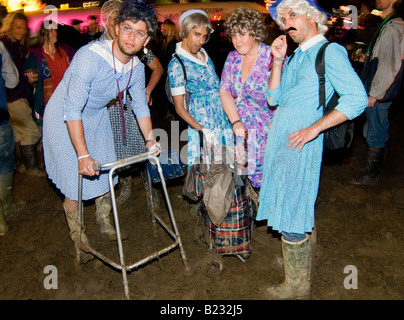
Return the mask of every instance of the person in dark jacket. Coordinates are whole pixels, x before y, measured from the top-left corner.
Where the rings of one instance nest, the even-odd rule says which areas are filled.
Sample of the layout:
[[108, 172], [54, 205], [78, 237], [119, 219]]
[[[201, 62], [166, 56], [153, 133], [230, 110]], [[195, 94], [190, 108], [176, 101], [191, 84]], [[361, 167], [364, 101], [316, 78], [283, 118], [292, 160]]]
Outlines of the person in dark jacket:
[[34, 72], [28, 72], [24, 74], [23, 68], [28, 50], [26, 44], [28, 28], [26, 16], [20, 12], [12, 12], [7, 14], [2, 23], [2, 27], [0, 33], [0, 40], [4, 45], [10, 54], [19, 72], [19, 84], [13, 89], [6, 88], [7, 102], [8, 111], [10, 115], [10, 121], [14, 131], [15, 142], [16, 162], [24, 162], [18, 167], [23, 172], [26, 168], [29, 175], [40, 176], [46, 177], [44, 170], [39, 169], [37, 149], [37, 144], [41, 137], [40, 131], [33, 118], [31, 108], [27, 100], [26, 88], [27, 84], [35, 81], [36, 77]]

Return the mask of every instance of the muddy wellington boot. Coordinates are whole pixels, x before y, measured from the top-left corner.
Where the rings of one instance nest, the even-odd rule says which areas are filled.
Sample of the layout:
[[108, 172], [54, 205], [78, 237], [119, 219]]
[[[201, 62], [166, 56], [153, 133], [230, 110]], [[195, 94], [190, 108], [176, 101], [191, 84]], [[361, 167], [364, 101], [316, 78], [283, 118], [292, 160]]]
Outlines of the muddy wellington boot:
[[282, 249], [283, 261], [285, 276], [284, 282], [279, 285], [272, 287], [266, 289], [266, 294], [272, 299], [304, 299], [309, 298], [311, 289], [311, 282], [310, 278], [311, 274], [311, 253], [309, 237], [308, 235], [304, 240], [297, 242], [292, 242], [286, 241], [282, 236]]
[[373, 147], [369, 146], [368, 149], [366, 159], [365, 170], [364, 174], [360, 177], [354, 180], [355, 184], [364, 184], [372, 182], [378, 179], [380, 173], [383, 165], [385, 148]]
[[7, 218], [11, 216], [12, 214], [21, 210], [25, 207], [25, 202], [15, 203], [13, 199], [13, 189], [14, 173], [8, 174], [0, 174], [0, 199], [2, 203], [4, 216]]
[[36, 144], [32, 145], [28, 145], [20, 146], [20, 148], [24, 163], [27, 170], [28, 175], [32, 176], [41, 177], [46, 177], [46, 173], [42, 170], [40, 169], [39, 165], [37, 152], [36, 148]]
[[14, 154], [15, 164], [16, 170], [21, 173], [25, 173], [26, 171], [21, 150], [21, 145], [19, 142], [15, 142]]
[[111, 223], [110, 216], [112, 207], [111, 200], [111, 196], [108, 194], [95, 199], [96, 211], [95, 215], [96, 217], [96, 223], [98, 226], [101, 233], [107, 236], [109, 240], [116, 240], [116, 232], [114, 228]]
[[119, 180], [121, 187], [121, 192], [119, 196], [116, 200], [117, 204], [123, 206], [125, 205], [132, 196], [132, 177], [128, 176], [129, 177], [120, 177]]
[[9, 230], [8, 226], [5, 219], [5, 216], [2, 203], [0, 199], [0, 236], [4, 236]]
[[[66, 218], [70, 231], [70, 237], [72, 240], [75, 246], [76, 251], [80, 250], [78, 241], [79, 239], [79, 233], [81, 226], [78, 221], [78, 211], [70, 211], [66, 209], [64, 205], [63, 206]], [[93, 255], [87, 253], [81, 252], [80, 257], [83, 263], [85, 263], [95, 258]], [[85, 233], [84, 234], [84, 230], [82, 227], [81, 234], [81, 242], [86, 245], [90, 246], [88, 239]]]

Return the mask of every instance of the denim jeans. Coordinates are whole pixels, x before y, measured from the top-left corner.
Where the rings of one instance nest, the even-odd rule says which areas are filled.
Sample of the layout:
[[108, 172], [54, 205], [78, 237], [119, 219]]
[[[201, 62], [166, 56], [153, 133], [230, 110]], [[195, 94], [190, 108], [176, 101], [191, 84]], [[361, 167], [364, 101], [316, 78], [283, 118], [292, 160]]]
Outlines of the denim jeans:
[[13, 130], [9, 122], [8, 123], [0, 126], [0, 174], [6, 174], [13, 173], [15, 168], [14, 163], [14, 141]]
[[304, 240], [306, 238], [306, 234], [305, 233], [303, 234], [292, 233], [282, 232], [282, 234], [285, 240], [291, 242], [298, 242]]
[[378, 102], [371, 108], [367, 107], [365, 111], [366, 119], [363, 129], [363, 135], [366, 140], [369, 146], [374, 147], [384, 148], [388, 140], [389, 136], [389, 128], [388, 111], [390, 106], [392, 102]]

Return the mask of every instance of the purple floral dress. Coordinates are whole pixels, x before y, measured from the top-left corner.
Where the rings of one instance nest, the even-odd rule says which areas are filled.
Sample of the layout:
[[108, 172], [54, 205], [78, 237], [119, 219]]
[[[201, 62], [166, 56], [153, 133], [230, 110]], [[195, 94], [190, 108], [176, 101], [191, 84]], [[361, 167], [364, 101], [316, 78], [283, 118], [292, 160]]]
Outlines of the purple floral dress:
[[241, 68], [243, 56], [235, 50], [229, 53], [224, 66], [221, 78], [220, 89], [231, 93], [235, 100], [240, 119], [248, 132], [247, 146], [248, 158], [248, 173], [251, 184], [256, 188], [261, 188], [264, 154], [269, 128], [271, 124], [273, 115], [275, 110], [269, 108], [267, 101], [267, 91], [270, 72], [269, 70], [272, 63], [272, 59], [270, 47], [264, 43], [260, 43], [257, 60], [244, 83], [242, 83], [242, 72]]

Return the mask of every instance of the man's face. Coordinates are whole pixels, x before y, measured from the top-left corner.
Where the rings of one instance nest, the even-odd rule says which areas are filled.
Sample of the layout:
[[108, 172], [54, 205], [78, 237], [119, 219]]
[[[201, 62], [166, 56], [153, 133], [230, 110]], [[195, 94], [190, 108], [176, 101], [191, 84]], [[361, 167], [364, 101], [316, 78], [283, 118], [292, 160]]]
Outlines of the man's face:
[[208, 38], [208, 32], [206, 28], [202, 26], [201, 27], [193, 28], [188, 34], [187, 38], [184, 39], [186, 48], [191, 54], [195, 55], [199, 52], [202, 47], [206, 42]]
[[[127, 20], [122, 23], [116, 26], [115, 29], [117, 36], [117, 40], [118, 46], [122, 53], [123, 53], [129, 57], [133, 56], [143, 48], [148, 42], [151, 38], [147, 34], [147, 29], [145, 21], [138, 21], [137, 23]], [[146, 35], [145, 39], [139, 39], [139, 35]], [[138, 35], [135, 34], [138, 33]]]
[[295, 43], [301, 44], [303, 43], [318, 33], [316, 24], [314, 19], [307, 19], [306, 15], [298, 15], [291, 9], [284, 11], [282, 15], [282, 20], [285, 26], [285, 30], [288, 30], [290, 28], [294, 28], [297, 30], [290, 30], [289, 33], [290, 36]]
[[16, 19], [12, 24], [10, 31], [10, 33], [11, 37], [19, 41], [23, 40], [24, 36], [25, 37], [27, 30], [27, 24], [25, 20], [21, 19]]
[[98, 25], [96, 20], [92, 19], [90, 20], [89, 21], [88, 27], [87, 27], [89, 32], [91, 33], [95, 33], [97, 31], [97, 27]]

